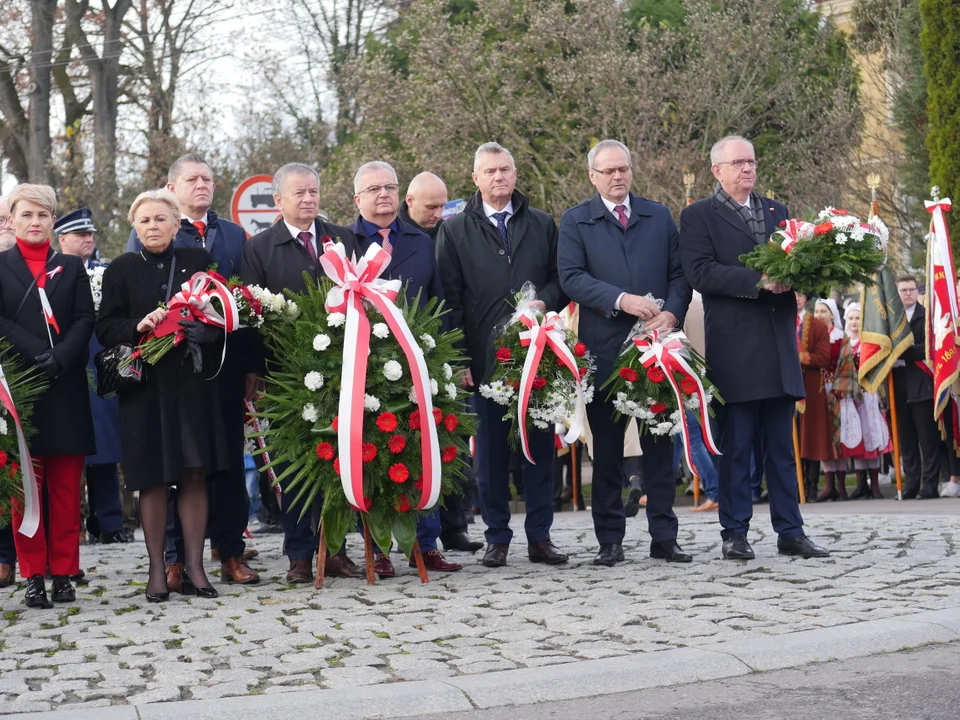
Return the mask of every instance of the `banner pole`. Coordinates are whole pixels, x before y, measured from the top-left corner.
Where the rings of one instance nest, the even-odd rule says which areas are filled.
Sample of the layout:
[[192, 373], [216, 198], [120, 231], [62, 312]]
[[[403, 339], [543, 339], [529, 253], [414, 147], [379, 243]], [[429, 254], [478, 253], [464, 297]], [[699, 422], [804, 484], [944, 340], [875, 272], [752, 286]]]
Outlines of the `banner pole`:
[[799, 496], [799, 500], [801, 504], [807, 504], [805, 489], [803, 480], [802, 465], [800, 455], [800, 447], [799, 434], [797, 426], [797, 419], [795, 415], [792, 421], [792, 429], [797, 479]]
[[900, 452], [900, 445], [898, 429], [898, 421], [895, 396], [894, 391], [894, 381], [892, 370], [888, 375], [888, 386], [889, 404], [891, 412], [891, 431], [893, 443], [893, 457], [896, 476], [897, 494], [897, 501], [902, 500], [902, 476]]

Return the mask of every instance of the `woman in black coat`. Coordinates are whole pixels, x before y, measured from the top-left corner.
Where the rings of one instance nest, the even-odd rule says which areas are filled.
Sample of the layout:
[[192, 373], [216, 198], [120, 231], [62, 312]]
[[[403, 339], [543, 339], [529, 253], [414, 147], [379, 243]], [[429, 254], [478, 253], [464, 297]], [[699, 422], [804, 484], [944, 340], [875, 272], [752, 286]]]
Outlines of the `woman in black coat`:
[[[206, 381], [217, 372], [224, 341], [224, 331], [195, 321], [181, 321], [187, 339], [153, 365], [145, 365], [143, 382], [120, 393], [122, 463], [127, 489], [140, 491], [140, 515], [150, 562], [146, 597], [150, 603], [169, 599], [164, 564], [164, 546], [169, 486], [178, 486], [178, 510], [184, 534], [185, 574], [180, 593], [216, 597], [203, 568], [203, 552], [208, 506], [205, 476], [228, 468], [228, 458], [217, 383]], [[166, 317], [166, 310], [160, 307], [196, 272], [205, 271], [214, 261], [203, 248], [175, 248], [173, 242], [180, 224], [181, 211], [175, 197], [166, 190], [143, 192], [132, 204], [129, 217], [144, 247], [138, 252], [122, 255], [108, 266], [103, 278], [101, 306], [95, 332], [105, 348], [121, 344], [135, 344]]]
[[[80, 479], [85, 456], [96, 451], [87, 387], [86, 366], [88, 343], [93, 331], [95, 314], [88, 276], [81, 259], [52, 251], [49, 240], [55, 218], [56, 195], [49, 186], [22, 184], [10, 195], [9, 204], [17, 239], [14, 248], [0, 254], [0, 335], [28, 365], [35, 365], [49, 377], [50, 385], [35, 402], [32, 423], [36, 431], [28, 440], [39, 486], [46, 485], [47, 509], [41, 508], [43, 493], [38, 493], [39, 526], [30, 538], [20, 532], [24, 509], [15, 504], [12, 515], [14, 535], [22, 576], [27, 580], [25, 600], [27, 607], [51, 607], [43, 580], [48, 568], [53, 578], [52, 599], [57, 602], [74, 602], [76, 593], [68, 577], [79, 573]], [[50, 316], [43, 310], [42, 297], [49, 303]]]

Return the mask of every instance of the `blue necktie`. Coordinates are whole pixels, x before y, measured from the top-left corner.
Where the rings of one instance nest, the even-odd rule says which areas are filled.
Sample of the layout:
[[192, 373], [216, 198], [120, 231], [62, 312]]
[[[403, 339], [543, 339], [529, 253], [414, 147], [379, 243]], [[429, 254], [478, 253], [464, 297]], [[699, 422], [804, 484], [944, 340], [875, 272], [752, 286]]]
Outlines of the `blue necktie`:
[[509, 214], [507, 211], [495, 213], [491, 216], [497, 220], [497, 228], [502, 237], [505, 250], [508, 256], [510, 253], [510, 248], [505, 220]]

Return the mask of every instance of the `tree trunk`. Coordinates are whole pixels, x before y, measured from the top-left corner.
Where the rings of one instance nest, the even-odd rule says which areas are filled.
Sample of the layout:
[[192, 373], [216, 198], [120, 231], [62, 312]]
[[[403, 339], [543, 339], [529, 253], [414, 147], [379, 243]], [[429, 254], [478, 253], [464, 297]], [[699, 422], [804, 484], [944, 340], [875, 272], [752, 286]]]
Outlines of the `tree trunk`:
[[50, 168], [51, 150], [50, 119], [51, 72], [53, 53], [53, 22], [58, 0], [31, 0], [32, 22], [31, 55], [29, 64], [30, 76], [29, 99], [29, 148], [27, 162], [29, 179], [34, 182], [50, 184]]

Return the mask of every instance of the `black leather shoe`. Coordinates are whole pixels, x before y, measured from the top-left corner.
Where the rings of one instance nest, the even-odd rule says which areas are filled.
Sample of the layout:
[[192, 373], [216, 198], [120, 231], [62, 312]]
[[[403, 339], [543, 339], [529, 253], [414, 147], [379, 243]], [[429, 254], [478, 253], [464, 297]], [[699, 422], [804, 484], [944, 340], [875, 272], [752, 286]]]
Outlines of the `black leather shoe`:
[[452, 537], [445, 539], [441, 538], [442, 543], [445, 551], [451, 551], [455, 550], [474, 553], [484, 547], [484, 543], [479, 541], [472, 540], [466, 532], [461, 532]]
[[158, 603], [165, 602], [169, 600], [170, 592], [152, 593], [148, 591], [145, 591], [145, 597], [148, 603]]
[[830, 552], [812, 542], [808, 537], [802, 535], [797, 537], [789, 538], [778, 537], [777, 543], [778, 551], [781, 555], [797, 556], [801, 556], [805, 558], [820, 558], [829, 557]]
[[903, 500], [914, 499], [916, 498], [918, 494], [919, 488], [915, 487], [909, 487], [902, 490], [901, 497]]
[[639, 501], [643, 494], [641, 490], [636, 488], [630, 490], [627, 501], [624, 505], [625, 517], [635, 517], [639, 512], [640, 508]]
[[121, 530], [107, 534], [101, 534], [99, 540], [101, 544], [130, 543], [133, 539], [132, 534], [128, 533], [126, 530]]
[[593, 562], [594, 565], [611, 567], [617, 563], [625, 560], [623, 549], [621, 544], [615, 543], [609, 543], [601, 545], [598, 553]]
[[24, 599], [25, 605], [30, 608], [37, 608], [48, 609], [54, 606], [49, 600], [46, 591], [44, 579], [43, 575], [37, 574], [30, 577], [27, 581]]
[[651, 542], [650, 549], [650, 556], [651, 558], [664, 560], [668, 562], [683, 563], [688, 563], [692, 562], [692, 555], [685, 553], [675, 540], [665, 541]]
[[935, 488], [931, 489], [927, 488], [923, 488], [916, 494], [916, 499], [934, 499], [939, 498], [939, 491]]
[[507, 565], [507, 557], [509, 546], [508, 544], [489, 544], [482, 560], [482, 565], [489, 567], [501, 567]]
[[531, 562], [536, 563], [545, 563], [551, 565], [559, 565], [568, 562], [568, 555], [561, 552], [548, 540], [543, 541], [533, 542], [528, 544], [528, 555]]
[[54, 602], [75, 602], [76, 598], [76, 593], [74, 588], [67, 576], [53, 576], [51, 597]]
[[722, 548], [722, 554], [725, 559], [742, 560], [751, 560], [755, 559], [755, 554], [747, 539], [745, 534], [735, 534], [723, 541]]
[[184, 572], [180, 593], [186, 596], [194, 596], [206, 599], [212, 599], [220, 597], [218, 591], [212, 587], [197, 587]]

